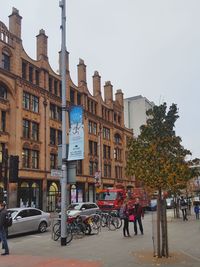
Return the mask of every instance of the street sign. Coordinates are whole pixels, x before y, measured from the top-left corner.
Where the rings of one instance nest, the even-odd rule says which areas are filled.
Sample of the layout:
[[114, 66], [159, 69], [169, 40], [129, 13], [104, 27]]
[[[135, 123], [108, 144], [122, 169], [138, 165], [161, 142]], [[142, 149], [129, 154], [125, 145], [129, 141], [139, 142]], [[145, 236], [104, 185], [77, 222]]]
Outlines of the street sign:
[[52, 169], [51, 170], [51, 176], [56, 177], [62, 177], [62, 170]]

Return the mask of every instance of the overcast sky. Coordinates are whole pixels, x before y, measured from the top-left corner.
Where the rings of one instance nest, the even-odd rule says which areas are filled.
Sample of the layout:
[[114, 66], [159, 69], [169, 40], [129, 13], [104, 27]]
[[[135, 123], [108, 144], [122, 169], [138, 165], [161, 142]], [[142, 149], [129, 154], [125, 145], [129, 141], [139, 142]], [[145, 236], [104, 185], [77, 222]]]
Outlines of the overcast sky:
[[[66, 0], [67, 12], [67, 49], [70, 53], [70, 71], [73, 82], [77, 85], [77, 65], [80, 58], [84, 59], [87, 69], [87, 76], [89, 89], [92, 93], [92, 76], [95, 70], [98, 70], [102, 78], [102, 88], [106, 80], [110, 80], [114, 87], [114, 92], [118, 89], [122, 89], [125, 98], [142, 94], [141, 95], [158, 105], [165, 101], [169, 105], [176, 103], [179, 109], [180, 117], [176, 124], [176, 134], [182, 137], [184, 147], [192, 151], [194, 157], [200, 157], [200, 119], [199, 104], [200, 96], [200, 0]], [[22, 35], [23, 45], [27, 53], [34, 59], [36, 58], [36, 36], [40, 29], [44, 29], [48, 38], [48, 53], [50, 63], [55, 72], [58, 68], [58, 53], [60, 49], [61, 35], [60, 29], [61, 19], [61, 10], [59, 6], [59, 0], [0, 0], [0, 18], [8, 27], [8, 17], [12, 11], [12, 7], [17, 8], [23, 18], [22, 23]]]

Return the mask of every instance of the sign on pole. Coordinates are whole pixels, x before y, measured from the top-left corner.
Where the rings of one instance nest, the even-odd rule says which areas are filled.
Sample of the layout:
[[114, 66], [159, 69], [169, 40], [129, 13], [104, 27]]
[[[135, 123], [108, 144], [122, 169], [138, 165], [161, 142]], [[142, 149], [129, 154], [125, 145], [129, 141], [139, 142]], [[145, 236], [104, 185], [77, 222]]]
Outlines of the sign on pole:
[[54, 177], [62, 177], [62, 170], [52, 169], [51, 170], [51, 176]]

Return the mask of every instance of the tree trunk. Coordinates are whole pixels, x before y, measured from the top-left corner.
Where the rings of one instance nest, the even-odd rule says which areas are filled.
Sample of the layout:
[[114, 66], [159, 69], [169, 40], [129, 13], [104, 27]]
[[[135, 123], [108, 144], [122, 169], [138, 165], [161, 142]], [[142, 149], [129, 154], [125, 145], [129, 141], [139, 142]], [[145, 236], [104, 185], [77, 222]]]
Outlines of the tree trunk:
[[157, 254], [158, 258], [161, 258], [161, 249], [160, 234], [160, 228], [161, 212], [161, 189], [158, 190], [157, 205]]

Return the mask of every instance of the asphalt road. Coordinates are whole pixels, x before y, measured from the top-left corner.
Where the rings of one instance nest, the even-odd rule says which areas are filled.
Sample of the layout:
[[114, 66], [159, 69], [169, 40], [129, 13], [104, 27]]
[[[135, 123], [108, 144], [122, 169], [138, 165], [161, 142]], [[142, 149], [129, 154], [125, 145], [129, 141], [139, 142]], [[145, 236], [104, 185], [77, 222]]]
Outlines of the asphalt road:
[[129, 238], [123, 238], [122, 229], [115, 231], [110, 231], [104, 228], [98, 235], [86, 236], [81, 239], [74, 239], [68, 246], [61, 247], [59, 242], [56, 242], [51, 239], [51, 234], [50, 230], [42, 235], [37, 233], [10, 238], [8, 239], [11, 255], [0, 257], [0, 267], [58, 267], [60, 266], [75, 267], [134, 267], [140, 265], [145, 267], [148, 266], [182, 266], [195, 267], [200, 266], [200, 221], [196, 221], [193, 216], [189, 217], [189, 221], [183, 223], [182, 219], [176, 219], [171, 218], [172, 215], [169, 211], [168, 218], [169, 246], [170, 258], [158, 260], [154, 255], [153, 239], [154, 227], [154, 213], [148, 212], [143, 220], [144, 230], [144, 235], [140, 235], [134, 236], [133, 229], [133, 223], [130, 223], [130, 234], [133, 236]]

